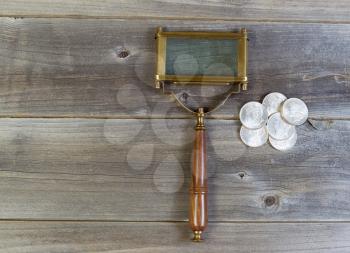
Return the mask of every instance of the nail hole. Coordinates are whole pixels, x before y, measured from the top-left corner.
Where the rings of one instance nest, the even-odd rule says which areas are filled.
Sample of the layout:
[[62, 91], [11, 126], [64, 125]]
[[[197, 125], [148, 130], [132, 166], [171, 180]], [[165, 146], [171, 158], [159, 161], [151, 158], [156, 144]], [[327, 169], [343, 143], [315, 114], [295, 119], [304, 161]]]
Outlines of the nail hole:
[[245, 177], [245, 173], [243, 172], [239, 172], [238, 174], [241, 179], [243, 179]]
[[118, 51], [117, 54], [118, 57], [123, 59], [129, 56], [129, 54], [130, 54], [128, 50], [124, 49], [122, 49]]
[[275, 205], [276, 201], [276, 198], [273, 196], [267, 196], [264, 201], [264, 202], [267, 207], [271, 207], [271, 206]]

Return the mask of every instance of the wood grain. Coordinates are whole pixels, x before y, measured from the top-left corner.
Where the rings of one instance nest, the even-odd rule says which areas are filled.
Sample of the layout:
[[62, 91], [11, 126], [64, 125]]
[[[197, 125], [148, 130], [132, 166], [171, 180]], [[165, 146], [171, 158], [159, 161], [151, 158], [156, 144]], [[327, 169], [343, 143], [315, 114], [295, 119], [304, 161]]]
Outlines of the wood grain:
[[[179, 108], [171, 99], [153, 88], [155, 59], [154, 50], [154, 31], [157, 26], [165, 25], [171, 30], [234, 30], [243, 26], [249, 29], [249, 90], [239, 95], [232, 96], [222, 109], [216, 112], [212, 117], [230, 117], [237, 116], [240, 106], [247, 101], [261, 100], [264, 95], [272, 91], [281, 91], [289, 97], [297, 97], [305, 100], [309, 107], [310, 117], [325, 118], [350, 118], [350, 97], [348, 63], [350, 56], [350, 25], [290, 24], [219, 22], [136, 20], [85, 20], [63, 19], [22, 19], [0, 18], [0, 116], [35, 117], [189, 117], [188, 113]], [[180, 95], [187, 91], [187, 102], [191, 103], [196, 91], [189, 88], [181, 91]], [[214, 90], [204, 87], [201, 91], [206, 100], [210, 100]], [[117, 56], [124, 50], [131, 54], [124, 59]]]
[[189, 221], [191, 228], [195, 235], [193, 239], [199, 241], [202, 233], [206, 228], [208, 223], [208, 183], [207, 168], [206, 135], [204, 125], [200, 125], [197, 118], [196, 132], [195, 132], [193, 152], [192, 153], [192, 158], [190, 192], [189, 209]]
[[231, 20], [247, 20], [294, 21], [349, 22], [349, 13], [350, 3], [346, 0], [338, 0], [331, 3], [325, 0], [297, 0], [293, 1], [283, 0], [279, 1], [263, 0], [243, 1], [207, 0], [203, 1], [195, 0], [188, 1], [172, 0], [146, 1], [142, 2], [135, 0], [122, 1], [108, 0], [101, 1], [83, 0], [53, 0], [49, 1], [37, 0], [28, 1], [18, 0], [3, 0], [1, 6], [0, 15], [7, 16], [35, 16], [40, 17], [45, 16], [85, 18], [114, 18], [118, 17], [122, 18], [145, 17], [186, 19], [191, 18]]
[[304, 252], [325, 253], [341, 253], [350, 251], [350, 225], [337, 223], [321, 224], [317, 223], [313, 224], [273, 224], [215, 223], [210, 227], [206, 236], [206, 241], [202, 243], [194, 243], [189, 240], [189, 230], [186, 223], [122, 223], [90, 222], [86, 223], [72, 222], [0, 222], [0, 252], [13, 253], [25, 252], [30, 253], [65, 252], [75, 253], [80, 252], [106, 252], [110, 253], [119, 252], [153, 253], [164, 252], [236, 252], [264, 252], [278, 253], [286, 251], [296, 253]]
[[[121, 1], [59, 0], [2, 0], [0, 9], [0, 253], [31, 252], [35, 253], [60, 252], [235, 252], [290, 252], [341, 253], [350, 251], [350, 146], [350, 96], [348, 67], [350, 34], [349, 1], [302, 0], [288, 1], [255, 0], [251, 1], [197, 0]], [[190, 116], [175, 105], [173, 100], [152, 88], [155, 62], [153, 33], [158, 26], [165, 26], [171, 30], [235, 30], [245, 26], [249, 32], [249, 90], [229, 99], [224, 107], [210, 117], [218, 119], [208, 121], [209, 224], [204, 244], [194, 244], [189, 241], [191, 234], [188, 222], [188, 189], [191, 179], [190, 171], [194, 120], [176, 119]], [[245, 147], [238, 138], [239, 122], [225, 119], [237, 118], [239, 108], [247, 101], [259, 100], [271, 91], [280, 91], [291, 97], [299, 97], [307, 102], [312, 120], [298, 129], [298, 144], [289, 152], [274, 151], [269, 145], [254, 149]], [[196, 104], [195, 90], [190, 87], [178, 92], [189, 103]], [[213, 90], [201, 88], [206, 103], [212, 103]]]
[[[135, 221], [182, 221], [188, 219], [188, 212], [191, 154], [195, 120], [174, 120], [166, 119], [140, 120], [136, 119], [124, 120], [48, 119], [0, 119], [0, 219], [102, 220]], [[306, 221], [349, 221], [350, 209], [350, 159], [349, 155], [350, 121], [316, 121], [298, 128], [298, 141], [296, 147], [287, 153], [273, 150], [268, 144], [261, 148], [246, 148], [238, 138], [239, 122], [227, 120], [207, 120], [208, 133], [209, 221]]]

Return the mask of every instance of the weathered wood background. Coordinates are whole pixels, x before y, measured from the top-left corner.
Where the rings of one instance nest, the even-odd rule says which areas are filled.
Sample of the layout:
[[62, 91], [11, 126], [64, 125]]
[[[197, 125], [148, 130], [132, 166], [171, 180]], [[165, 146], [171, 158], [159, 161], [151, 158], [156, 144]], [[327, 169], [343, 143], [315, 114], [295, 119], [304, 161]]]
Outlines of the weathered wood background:
[[[40, 1], [2, 0], [0, 7], [0, 252], [189, 252], [350, 252], [350, 43], [350, 2], [346, 0], [273, 1], [269, 0], [237, 1], [182, 1], [178, 0], [156, 1], [94, 1], [88, 0]], [[204, 244], [189, 243], [190, 232], [187, 225], [189, 173], [193, 128], [191, 116], [177, 107], [173, 100], [153, 88], [154, 63], [154, 31], [159, 25], [176, 30], [234, 30], [245, 26], [249, 32], [249, 90], [233, 97], [208, 119], [209, 184], [210, 190], [209, 227]], [[270, 91], [280, 91], [291, 97], [299, 97], [307, 102], [310, 112], [310, 120], [298, 129], [298, 142], [295, 148], [287, 152], [278, 152], [268, 145], [253, 149], [245, 147], [238, 138], [238, 112], [241, 105], [250, 100], [259, 100]], [[130, 54], [125, 58], [119, 57], [122, 50]]]

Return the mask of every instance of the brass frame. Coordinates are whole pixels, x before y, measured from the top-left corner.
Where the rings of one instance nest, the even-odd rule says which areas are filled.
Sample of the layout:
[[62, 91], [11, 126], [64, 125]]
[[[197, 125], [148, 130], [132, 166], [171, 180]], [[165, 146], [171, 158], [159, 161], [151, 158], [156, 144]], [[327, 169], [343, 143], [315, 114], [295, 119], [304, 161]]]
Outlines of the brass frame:
[[[246, 90], [248, 81], [247, 76], [247, 32], [244, 28], [240, 30], [240, 32], [173, 32], [166, 32], [160, 27], [156, 31], [157, 49], [156, 81], [155, 86], [160, 89], [164, 82], [178, 83], [187, 84], [185, 83], [194, 84], [203, 84], [210, 83], [210, 85], [224, 85], [237, 84], [242, 85], [242, 90]], [[166, 42], [168, 37], [181, 37], [215, 39], [226, 39], [239, 40], [237, 60], [237, 76], [188, 76], [166, 75], [165, 71], [166, 59]]]

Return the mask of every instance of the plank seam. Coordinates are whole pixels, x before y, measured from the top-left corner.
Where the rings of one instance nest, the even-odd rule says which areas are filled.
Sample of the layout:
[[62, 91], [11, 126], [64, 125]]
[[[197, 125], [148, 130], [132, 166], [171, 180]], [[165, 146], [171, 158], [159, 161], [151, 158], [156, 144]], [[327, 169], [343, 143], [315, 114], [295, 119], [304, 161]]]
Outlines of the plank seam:
[[[105, 220], [93, 219], [89, 220], [69, 219], [0, 219], [0, 223], [3, 222], [56, 222], [71, 223], [75, 222], [86, 223], [94, 223], [98, 222], [103, 223], [183, 223], [187, 224], [189, 221], [165, 220], [144, 220], [140, 221], [132, 220]], [[226, 221], [216, 220], [214, 221], [209, 221], [209, 224], [219, 224], [217, 223], [226, 224], [316, 224], [320, 223], [329, 224], [336, 224], [349, 223], [350, 225], [350, 220], [299, 220], [291, 221], [293, 220], [285, 221], [274, 220], [268, 221], [262, 221], [256, 220], [246, 221], [242, 220], [232, 221]]]
[[[67, 115], [58, 116], [52, 115], [53, 116], [47, 115], [41, 115], [37, 116], [33, 115], [0, 115], [0, 119], [77, 119], [106, 120], [110, 119], [123, 120], [131, 119], [148, 120], [162, 120], [167, 119], [174, 120], [179, 119], [177, 120], [184, 119], [195, 119], [191, 116], [178, 116], [168, 117], [158, 116], [160, 117], [154, 116], [126, 116], [128, 115], [122, 116], [89, 116], [79, 115], [75, 116]], [[342, 121], [346, 121], [350, 120], [350, 117], [309, 117], [308, 120], [325, 121], [333, 120]], [[204, 118], [210, 120], [235, 120], [233, 121], [239, 120], [239, 116], [209, 116], [209, 115]]]
[[43, 19], [47, 18], [54, 19], [99, 19], [99, 20], [103, 19], [110, 20], [108, 19], [123, 20], [167, 20], [190, 21], [218, 22], [236, 22], [259, 23], [277, 23], [300, 24], [350, 24], [350, 20], [346, 21], [342, 20], [321, 20], [313, 19], [315, 20], [289, 19], [246, 19], [238, 18], [240, 19], [228, 18], [215, 18], [193, 17], [182, 17], [150, 16], [104, 16], [82, 15], [57, 15], [27, 14], [0, 14], [0, 18], [12, 18], [17, 19], [32, 18]]

